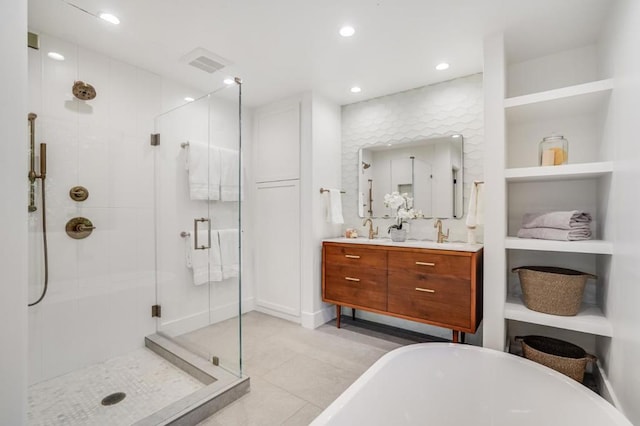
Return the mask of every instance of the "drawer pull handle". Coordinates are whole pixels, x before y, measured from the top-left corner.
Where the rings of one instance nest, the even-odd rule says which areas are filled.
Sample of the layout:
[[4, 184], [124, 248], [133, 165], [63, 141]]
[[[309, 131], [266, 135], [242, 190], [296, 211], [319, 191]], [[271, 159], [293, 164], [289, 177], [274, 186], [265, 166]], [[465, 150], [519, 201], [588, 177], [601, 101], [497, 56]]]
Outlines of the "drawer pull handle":
[[359, 282], [360, 280], [361, 279], [349, 277], [345, 277], [345, 280], [350, 281]]
[[347, 258], [355, 259], [359, 259], [361, 257], [357, 255], [350, 255], [348, 254], [344, 256]]
[[415, 263], [416, 265], [427, 266], [435, 266], [435, 263], [427, 262], [422, 262], [416, 261]]
[[417, 291], [429, 293], [435, 293], [435, 290], [431, 289], [423, 288], [416, 287], [415, 290]]

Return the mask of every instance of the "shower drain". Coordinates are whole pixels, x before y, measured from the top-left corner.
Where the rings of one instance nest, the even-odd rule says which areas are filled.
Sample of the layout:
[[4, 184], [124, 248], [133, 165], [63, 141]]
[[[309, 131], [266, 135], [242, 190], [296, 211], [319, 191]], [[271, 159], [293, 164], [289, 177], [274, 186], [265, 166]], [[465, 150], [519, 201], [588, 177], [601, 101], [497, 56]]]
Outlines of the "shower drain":
[[122, 401], [126, 396], [127, 395], [123, 392], [117, 392], [109, 395], [102, 399], [101, 404], [105, 406], [108, 406], [116, 404]]

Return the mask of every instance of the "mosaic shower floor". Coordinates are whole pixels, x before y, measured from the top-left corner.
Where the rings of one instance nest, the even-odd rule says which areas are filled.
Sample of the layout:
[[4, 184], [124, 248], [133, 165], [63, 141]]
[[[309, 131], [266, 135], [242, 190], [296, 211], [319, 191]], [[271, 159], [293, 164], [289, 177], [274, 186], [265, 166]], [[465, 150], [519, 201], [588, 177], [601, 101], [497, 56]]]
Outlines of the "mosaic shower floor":
[[[203, 387], [202, 383], [144, 347], [128, 354], [111, 359], [103, 363], [97, 364], [30, 386], [28, 398], [28, 425], [48, 426], [59, 425], [130, 425]], [[101, 402], [104, 397], [117, 392], [126, 392], [126, 398], [115, 405], [103, 406]]]

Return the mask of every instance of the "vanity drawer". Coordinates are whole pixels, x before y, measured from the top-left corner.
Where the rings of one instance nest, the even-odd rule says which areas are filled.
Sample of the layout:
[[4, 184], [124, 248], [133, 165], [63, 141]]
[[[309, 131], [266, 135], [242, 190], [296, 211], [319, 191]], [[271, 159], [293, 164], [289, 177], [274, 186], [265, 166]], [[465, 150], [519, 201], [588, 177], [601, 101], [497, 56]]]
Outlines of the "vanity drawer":
[[431, 274], [406, 274], [390, 272], [388, 279], [388, 311], [394, 313], [406, 316], [413, 317], [455, 327], [470, 328], [471, 324], [470, 312], [471, 308], [471, 280], [449, 276], [445, 277]]
[[363, 268], [374, 268], [386, 270], [387, 264], [387, 252], [383, 250], [360, 247], [355, 244], [346, 244], [342, 245], [325, 245], [325, 261], [327, 265], [342, 265], [355, 266]]
[[424, 253], [409, 251], [394, 251], [389, 253], [388, 258], [388, 264], [390, 273], [395, 272], [400, 272], [408, 274], [412, 274], [416, 273], [423, 274], [433, 274], [451, 276], [470, 279], [471, 269], [471, 261], [470, 257], [466, 256], [434, 254], [428, 252]]
[[323, 292], [324, 299], [337, 302], [341, 304], [347, 304], [365, 307], [380, 310], [386, 310], [387, 304], [387, 279], [386, 274], [374, 269], [366, 269], [358, 267], [332, 264], [325, 267], [325, 277]]

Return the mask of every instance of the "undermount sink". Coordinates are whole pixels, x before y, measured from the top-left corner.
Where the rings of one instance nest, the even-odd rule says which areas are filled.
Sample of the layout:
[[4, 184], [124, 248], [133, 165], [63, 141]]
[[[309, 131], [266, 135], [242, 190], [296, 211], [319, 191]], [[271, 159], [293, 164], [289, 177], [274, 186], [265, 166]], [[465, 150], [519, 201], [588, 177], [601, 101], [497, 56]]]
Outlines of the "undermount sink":
[[446, 250], [476, 252], [479, 251], [483, 246], [480, 244], [471, 244], [463, 242], [450, 242], [438, 243], [434, 241], [422, 240], [407, 240], [403, 242], [394, 242], [389, 238], [377, 238], [373, 239], [363, 238], [349, 238], [342, 237], [338, 238], [327, 239], [323, 241], [330, 241], [344, 243], [382, 245], [387, 246], [424, 248], [429, 249]]

